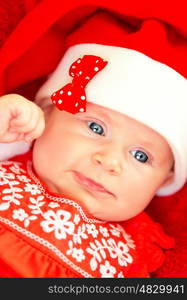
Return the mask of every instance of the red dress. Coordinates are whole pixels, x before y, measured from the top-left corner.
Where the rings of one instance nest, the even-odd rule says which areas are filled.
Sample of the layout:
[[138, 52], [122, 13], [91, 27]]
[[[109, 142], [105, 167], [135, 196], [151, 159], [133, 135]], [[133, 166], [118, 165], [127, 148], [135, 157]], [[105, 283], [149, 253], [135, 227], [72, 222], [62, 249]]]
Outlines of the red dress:
[[32, 161], [30, 159], [21, 162], [13, 161], [8, 161], [0, 163], [0, 277], [105, 277], [148, 277], [150, 273], [159, 268], [163, 262], [165, 257], [162, 248], [168, 248], [173, 247], [173, 239], [164, 234], [160, 226], [143, 213], [126, 222], [104, 222], [93, 217], [77, 202], [70, 199], [63, 198], [61, 195], [49, 192], [46, 187], [36, 175], [32, 167]]

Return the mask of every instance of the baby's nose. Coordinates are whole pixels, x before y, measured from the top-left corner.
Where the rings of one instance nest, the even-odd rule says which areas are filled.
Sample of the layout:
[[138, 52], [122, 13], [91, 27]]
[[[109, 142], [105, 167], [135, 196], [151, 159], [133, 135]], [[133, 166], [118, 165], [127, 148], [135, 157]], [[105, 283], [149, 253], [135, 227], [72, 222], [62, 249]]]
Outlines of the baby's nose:
[[98, 152], [93, 155], [93, 160], [94, 164], [100, 165], [100, 167], [104, 168], [106, 171], [114, 175], [118, 175], [121, 173], [122, 169], [122, 163], [120, 157], [121, 156], [114, 152]]

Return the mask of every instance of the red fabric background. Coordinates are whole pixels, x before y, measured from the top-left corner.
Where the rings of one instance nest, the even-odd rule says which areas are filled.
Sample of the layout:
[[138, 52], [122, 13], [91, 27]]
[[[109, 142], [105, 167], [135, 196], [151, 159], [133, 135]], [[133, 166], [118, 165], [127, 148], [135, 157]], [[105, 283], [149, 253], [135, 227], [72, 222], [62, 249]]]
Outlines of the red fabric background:
[[[125, 6], [121, 7], [121, 1], [116, 0], [112, 1], [96, 0], [92, 1], [76, 0], [60, 1], [62, 0], [0, 0], [0, 91], [1, 95], [10, 92], [18, 92], [32, 100], [36, 91], [49, 73], [53, 71], [63, 54], [67, 42], [71, 44], [71, 34], [74, 29], [82, 24], [87, 18], [95, 13], [99, 9], [104, 9], [109, 10], [114, 13], [130, 22], [132, 26], [138, 26], [143, 20], [148, 19], [158, 20], [167, 26], [169, 39], [173, 43], [177, 42], [178, 46], [175, 48], [176, 54], [176, 69], [187, 78], [187, 29], [186, 4], [184, 0], [179, 0], [175, 2], [158, 0], [152, 1], [146, 0], [138, 1], [125, 1]], [[160, 270], [155, 273], [155, 277], [187, 277], [187, 185], [182, 190], [170, 197], [155, 198], [148, 209], [149, 213], [165, 227], [167, 233], [175, 237], [176, 243], [175, 249], [166, 251], [166, 261]], [[155, 40], [159, 37], [149, 32], [149, 39], [150, 47], [154, 47], [161, 48], [162, 45], [154, 44]], [[170, 53], [166, 53], [164, 60], [170, 61], [174, 51]], [[175, 30], [170, 30], [174, 26]]]

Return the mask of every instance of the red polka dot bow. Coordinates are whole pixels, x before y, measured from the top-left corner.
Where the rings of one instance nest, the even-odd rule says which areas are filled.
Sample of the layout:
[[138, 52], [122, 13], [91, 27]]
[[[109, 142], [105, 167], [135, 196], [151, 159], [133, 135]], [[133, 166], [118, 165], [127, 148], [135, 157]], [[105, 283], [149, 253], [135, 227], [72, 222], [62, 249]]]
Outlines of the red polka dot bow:
[[73, 78], [71, 83], [69, 83], [59, 90], [52, 94], [51, 99], [53, 103], [58, 109], [67, 111], [73, 114], [80, 112], [86, 112], [86, 97], [85, 88], [88, 82], [100, 71], [107, 65], [107, 61], [105, 61], [101, 58], [97, 56], [91, 55], [86, 55], [81, 58], [77, 59], [70, 67], [69, 71], [69, 75]]

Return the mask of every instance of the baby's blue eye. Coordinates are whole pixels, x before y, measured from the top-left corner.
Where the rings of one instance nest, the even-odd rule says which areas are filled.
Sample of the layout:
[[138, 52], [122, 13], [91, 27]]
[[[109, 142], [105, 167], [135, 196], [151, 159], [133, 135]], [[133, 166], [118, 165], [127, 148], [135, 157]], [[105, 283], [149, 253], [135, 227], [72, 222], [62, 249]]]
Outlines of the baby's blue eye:
[[149, 159], [146, 153], [140, 150], [134, 150], [130, 152], [132, 153], [132, 154], [135, 158], [137, 160], [142, 163], [148, 162], [146, 161]]
[[93, 122], [88, 122], [88, 125], [91, 130], [95, 133], [100, 135], [104, 135], [104, 130], [102, 126], [97, 123]]

